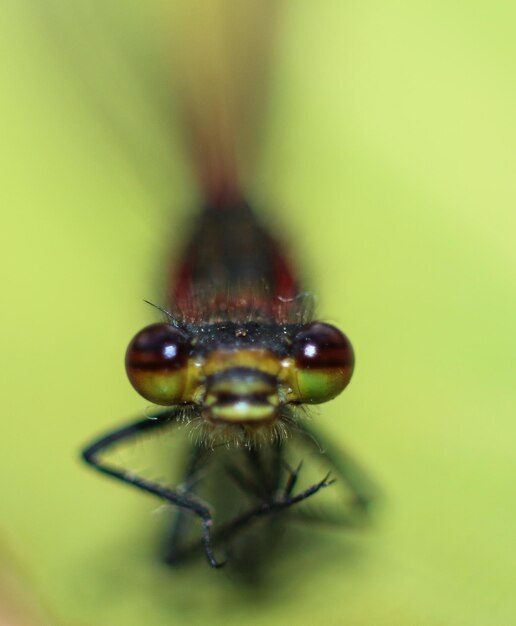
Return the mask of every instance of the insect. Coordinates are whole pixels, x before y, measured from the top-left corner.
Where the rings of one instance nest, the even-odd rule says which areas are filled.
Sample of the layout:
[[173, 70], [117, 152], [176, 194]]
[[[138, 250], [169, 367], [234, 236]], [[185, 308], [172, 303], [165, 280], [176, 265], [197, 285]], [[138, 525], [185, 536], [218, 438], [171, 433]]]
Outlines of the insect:
[[[369, 481], [343, 452], [334, 452], [308, 424], [305, 407], [331, 401], [347, 387], [354, 369], [354, 353], [349, 339], [333, 325], [313, 319], [312, 296], [305, 291], [281, 240], [268, 231], [249, 201], [239, 178], [225, 90], [206, 92], [202, 109], [207, 116], [199, 116], [198, 102], [187, 103], [198, 112], [190, 116], [187, 124], [195, 145], [195, 164], [203, 199], [190, 238], [168, 280], [167, 306], [161, 309], [165, 319], [141, 329], [129, 343], [124, 363], [131, 386], [148, 401], [167, 408], [107, 433], [83, 449], [82, 459], [99, 471], [176, 507], [176, 515], [164, 557], [170, 563], [178, 563], [201, 548], [211, 566], [217, 569], [229, 558], [249, 563], [257, 549], [256, 529], [260, 527], [260, 537], [271, 537], [277, 520], [292, 517], [356, 525], [364, 518], [374, 491]], [[193, 432], [179, 488], [152, 480], [105, 460], [104, 453], [121, 443], [136, 440], [145, 433], [163, 431], [163, 436], [173, 436], [180, 429]], [[337, 512], [305, 506], [308, 502], [316, 504], [322, 492], [333, 488], [337, 480], [349, 495]], [[326, 469], [317, 479], [300, 488], [303, 457], [318, 457]], [[216, 552], [220, 549], [226, 554], [221, 559]]]

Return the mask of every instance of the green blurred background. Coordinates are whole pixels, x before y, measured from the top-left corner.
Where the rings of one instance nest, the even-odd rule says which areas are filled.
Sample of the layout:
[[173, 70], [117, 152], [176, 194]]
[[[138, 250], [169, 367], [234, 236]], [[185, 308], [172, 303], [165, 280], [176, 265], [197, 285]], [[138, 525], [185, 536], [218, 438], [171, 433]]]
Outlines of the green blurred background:
[[[161, 263], [168, 247], [181, 240], [182, 229], [170, 229], [170, 218], [182, 225], [194, 197], [180, 150], [131, 77], [101, 47], [110, 33], [95, 29], [93, 17], [101, 5], [69, 3], [64, 25], [107, 91], [112, 110], [138, 132], [135, 152], [142, 154], [142, 171], [88, 97], [50, 26], [58, 3], [3, 1], [0, 20], [1, 110], [2, 419], [0, 429], [1, 533], [5, 568], [22, 569], [16, 586], [39, 600], [50, 623], [94, 626], [196, 624], [454, 625], [510, 625], [516, 623], [515, 376], [516, 331], [515, 158], [516, 141], [515, 10], [513, 2], [303, 1], [286, 3], [255, 195], [287, 233], [319, 299], [319, 315], [342, 326], [354, 342], [359, 362], [353, 383], [342, 397], [322, 409], [316, 418], [320, 427], [354, 452], [382, 486], [387, 498], [373, 530], [357, 535], [328, 531], [271, 566], [269, 592], [258, 595], [234, 587], [224, 574], [200, 565], [170, 572], [155, 563], [153, 542], [159, 526], [153, 500], [94, 475], [77, 461], [78, 448], [94, 434], [146, 409], [125, 379], [121, 360], [129, 337], [156, 316], [141, 300], [156, 297]], [[130, 42], [155, 43], [156, 5], [118, 2], [110, 15]]]

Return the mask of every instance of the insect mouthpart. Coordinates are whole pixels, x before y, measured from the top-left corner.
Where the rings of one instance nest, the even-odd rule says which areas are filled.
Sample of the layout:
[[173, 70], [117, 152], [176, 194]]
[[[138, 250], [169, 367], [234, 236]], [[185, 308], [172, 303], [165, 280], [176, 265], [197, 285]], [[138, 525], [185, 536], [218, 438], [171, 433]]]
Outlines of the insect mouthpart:
[[206, 381], [206, 391], [203, 403], [203, 415], [209, 422], [242, 425], [256, 425], [268, 423], [276, 419], [279, 405], [278, 382], [276, 377], [257, 369], [242, 367], [232, 367], [210, 375]]

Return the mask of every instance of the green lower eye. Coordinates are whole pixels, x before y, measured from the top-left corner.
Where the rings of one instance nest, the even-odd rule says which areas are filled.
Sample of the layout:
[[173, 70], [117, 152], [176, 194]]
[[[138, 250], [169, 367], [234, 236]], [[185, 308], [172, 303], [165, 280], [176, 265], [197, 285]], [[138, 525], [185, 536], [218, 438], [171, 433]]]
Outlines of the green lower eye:
[[337, 396], [346, 386], [351, 378], [352, 370], [342, 369], [338, 370], [297, 370], [297, 381], [299, 397], [301, 402], [310, 403], [320, 403], [328, 401]]
[[130, 381], [141, 396], [154, 403], [165, 406], [176, 404], [181, 401], [186, 382], [186, 372], [164, 373], [153, 372], [149, 373], [138, 373], [133, 371], [130, 377]]

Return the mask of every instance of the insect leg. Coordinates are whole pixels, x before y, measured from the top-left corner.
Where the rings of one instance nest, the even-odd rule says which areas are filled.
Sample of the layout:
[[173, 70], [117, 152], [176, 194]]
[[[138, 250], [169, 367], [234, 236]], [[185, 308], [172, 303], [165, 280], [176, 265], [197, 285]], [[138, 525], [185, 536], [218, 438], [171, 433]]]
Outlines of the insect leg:
[[218, 530], [214, 535], [214, 541], [222, 540], [231, 536], [237, 531], [243, 528], [255, 519], [269, 515], [286, 509], [314, 495], [319, 491], [333, 484], [334, 481], [328, 473], [322, 480], [306, 489], [302, 492], [294, 496], [285, 493], [273, 500], [265, 501], [233, 519]]
[[83, 460], [100, 472], [154, 495], [181, 508], [191, 511], [201, 519], [202, 541], [205, 554], [210, 565], [215, 568], [220, 567], [224, 564], [216, 560], [213, 551], [210, 530], [212, 523], [212, 515], [208, 505], [204, 502], [192, 495], [168, 488], [166, 485], [151, 481], [126, 469], [118, 467], [102, 460], [101, 453], [124, 440], [130, 439], [145, 432], [157, 430], [178, 419], [179, 410], [175, 416], [170, 410], [159, 414], [152, 419], [148, 418], [134, 422], [110, 432], [93, 442], [82, 451]]
[[302, 465], [302, 460], [295, 469], [289, 469], [289, 473], [287, 481], [284, 491], [285, 497], [290, 496], [297, 482]]
[[[215, 544], [234, 538], [236, 533], [240, 532], [257, 519], [286, 509], [308, 498], [327, 486], [331, 485], [334, 481], [327, 475], [322, 480], [295, 496], [283, 495], [273, 500], [264, 501], [258, 505], [237, 516], [227, 523], [217, 529], [213, 534], [212, 543]], [[193, 555], [199, 547], [199, 543], [193, 543], [181, 550], [179, 556], [182, 560]]]

